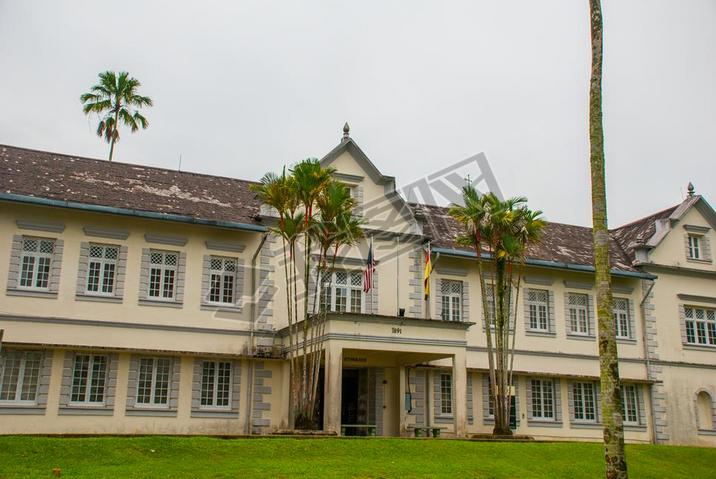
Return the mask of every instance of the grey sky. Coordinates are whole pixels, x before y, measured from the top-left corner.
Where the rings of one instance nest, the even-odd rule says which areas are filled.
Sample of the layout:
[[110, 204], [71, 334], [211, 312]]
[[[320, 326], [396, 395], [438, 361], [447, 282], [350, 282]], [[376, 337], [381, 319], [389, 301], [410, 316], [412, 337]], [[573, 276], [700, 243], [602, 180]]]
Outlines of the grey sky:
[[[182, 169], [251, 179], [304, 157], [321, 157], [339, 142], [343, 121], [350, 121], [353, 137], [382, 171], [404, 184], [484, 150], [506, 195], [524, 195], [551, 220], [586, 225], [591, 223], [588, 165], [587, 100], [590, 59], [587, 0], [460, 1], [299, 1], [153, 2], [97, 2], [0, 0], [0, 142], [105, 159], [109, 147], [93, 134], [97, 123], [82, 116], [78, 96], [95, 82], [98, 71], [124, 68], [143, 82], [142, 92], [154, 98], [156, 106], [146, 112], [151, 128], [131, 136], [126, 130], [116, 150], [116, 161], [175, 168], [182, 153]], [[716, 204], [716, 4], [715, 0], [605, 0], [605, 127], [611, 226], [619, 225], [680, 201], [688, 181]]]

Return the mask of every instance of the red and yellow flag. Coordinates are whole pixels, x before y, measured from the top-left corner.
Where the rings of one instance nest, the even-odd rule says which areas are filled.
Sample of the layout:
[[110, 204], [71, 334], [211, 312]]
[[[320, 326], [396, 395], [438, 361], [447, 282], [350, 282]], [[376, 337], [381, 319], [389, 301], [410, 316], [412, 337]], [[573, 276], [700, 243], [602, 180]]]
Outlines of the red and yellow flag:
[[430, 296], [430, 276], [432, 272], [431, 251], [430, 245], [429, 243], [425, 253], [425, 263], [423, 283], [424, 283], [424, 298], [427, 302]]

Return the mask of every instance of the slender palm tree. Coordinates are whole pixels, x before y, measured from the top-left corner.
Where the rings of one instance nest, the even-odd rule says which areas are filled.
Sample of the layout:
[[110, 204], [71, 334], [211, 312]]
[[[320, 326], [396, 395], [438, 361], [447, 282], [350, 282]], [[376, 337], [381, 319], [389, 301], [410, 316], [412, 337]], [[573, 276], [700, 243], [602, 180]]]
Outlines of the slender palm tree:
[[604, 427], [603, 432], [605, 452], [606, 478], [611, 479], [628, 478], [624, 443], [621, 387], [619, 376], [617, 348], [613, 317], [613, 301], [611, 283], [609, 241], [605, 179], [604, 137], [602, 119], [602, 72], [603, 50], [603, 24], [600, 0], [590, 0], [592, 64], [589, 103], [590, 127], [589, 131], [594, 258], [597, 293], [597, 303], [602, 409]]
[[90, 91], [81, 95], [80, 100], [83, 104], [83, 112], [87, 115], [94, 113], [101, 117], [96, 133], [110, 144], [109, 161], [112, 161], [115, 143], [120, 140], [119, 129], [120, 122], [129, 127], [135, 133], [139, 128], [146, 129], [149, 125], [148, 121], [137, 109], [154, 106], [151, 97], [139, 95], [136, 90], [142, 85], [136, 78], [130, 77], [127, 72], [116, 73], [112, 71], [106, 71], [99, 74], [99, 83], [91, 87]]

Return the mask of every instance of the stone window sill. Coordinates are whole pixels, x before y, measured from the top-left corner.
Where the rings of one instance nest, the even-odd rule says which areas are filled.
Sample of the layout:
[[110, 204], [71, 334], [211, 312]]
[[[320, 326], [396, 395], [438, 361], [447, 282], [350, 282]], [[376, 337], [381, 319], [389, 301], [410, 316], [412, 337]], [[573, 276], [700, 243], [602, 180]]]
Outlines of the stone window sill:
[[177, 417], [177, 410], [173, 409], [166, 408], [152, 407], [135, 407], [131, 408], [125, 408], [125, 416], [157, 417]]
[[596, 340], [596, 336], [592, 335], [582, 335], [570, 333], [567, 333], [566, 337], [569, 339], [587, 341], [594, 341]]
[[602, 423], [592, 422], [581, 422], [574, 419], [570, 424], [571, 429], [602, 429], [603, 427]]
[[236, 419], [239, 417], [239, 413], [235, 411], [227, 410], [213, 410], [206, 409], [202, 410], [191, 410], [191, 417], [196, 418], [217, 418]]
[[716, 352], [716, 345], [703, 345], [687, 343], [683, 343], [683, 349], [688, 350], [701, 351], [705, 351]]
[[528, 426], [533, 427], [542, 427], [561, 428], [564, 426], [562, 421], [551, 420], [533, 419], [527, 422]]
[[712, 436], [716, 436], [716, 430], [712, 429], [698, 429], [697, 434], [700, 435]]
[[646, 425], [634, 424], [624, 424], [622, 428], [626, 431], [637, 432], [645, 432], [647, 429]]
[[167, 301], [148, 299], [142, 299], [137, 303], [141, 306], [154, 306], [161, 307], [178, 308], [182, 308], [183, 304], [182, 302], [172, 301]]
[[12, 404], [7, 403], [3, 404], [0, 404], [0, 415], [45, 415], [46, 409], [44, 406], [40, 406], [32, 404], [27, 405], [18, 403], [19, 404]]
[[240, 313], [243, 311], [243, 307], [239, 306], [229, 305], [231, 304], [209, 303], [205, 303], [200, 306], [200, 310], [209, 311], [221, 312]]
[[40, 298], [55, 299], [57, 298], [58, 294], [57, 292], [53, 292], [42, 290], [23, 289], [15, 288], [8, 288], [6, 292], [7, 296], [19, 296]]
[[556, 337], [556, 332], [547, 331], [539, 330], [534, 330], [526, 329], [525, 334], [529, 336], [544, 337]]
[[115, 303], [121, 303], [123, 299], [122, 297], [113, 296], [105, 295], [96, 295], [90, 294], [84, 293], [86, 294], [76, 294], [75, 299], [78, 301], [90, 301], [94, 302]]
[[114, 407], [112, 406], [78, 405], [71, 405], [67, 406], [59, 406], [58, 415], [76, 415], [99, 416], [112, 416], [114, 413]]

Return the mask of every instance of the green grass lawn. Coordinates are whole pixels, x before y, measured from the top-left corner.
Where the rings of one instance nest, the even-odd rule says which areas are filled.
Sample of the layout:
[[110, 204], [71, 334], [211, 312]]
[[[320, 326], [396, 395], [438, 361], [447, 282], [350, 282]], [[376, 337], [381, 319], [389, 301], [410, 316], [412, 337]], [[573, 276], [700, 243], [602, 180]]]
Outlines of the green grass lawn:
[[[280, 438], [250, 439], [221, 439], [205, 437], [132, 437], [62, 438], [11, 436], [0, 436], [0, 478], [52, 477], [52, 469], [59, 466], [63, 478], [173, 478], [182, 477], [205, 478], [296, 477], [367, 477], [532, 478], [603, 478], [602, 449], [598, 443], [501, 443], [446, 440], [356, 439], [302, 439]], [[663, 446], [634, 445], [627, 448], [629, 468], [632, 478], [701, 478], [716, 477], [716, 449]]]

